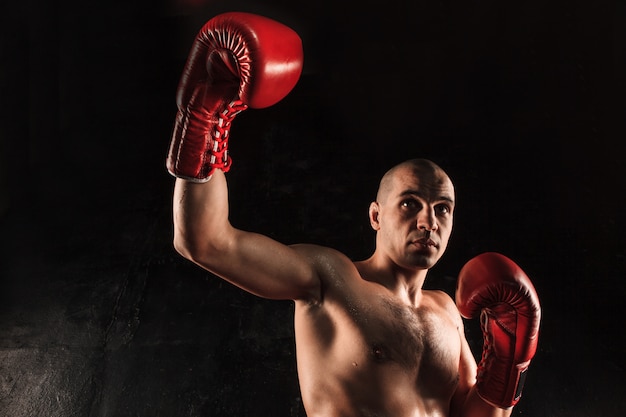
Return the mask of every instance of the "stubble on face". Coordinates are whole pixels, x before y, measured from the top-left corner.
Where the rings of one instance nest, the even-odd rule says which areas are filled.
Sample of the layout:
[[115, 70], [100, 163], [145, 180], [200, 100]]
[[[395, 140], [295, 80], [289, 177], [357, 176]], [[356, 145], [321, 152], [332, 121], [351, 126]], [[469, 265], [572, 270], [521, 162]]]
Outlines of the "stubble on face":
[[390, 245], [390, 255], [399, 266], [422, 269], [430, 269], [437, 263], [446, 249], [452, 226], [452, 212], [448, 220], [438, 219], [438, 228], [434, 231], [419, 229], [415, 218], [402, 219], [400, 215], [394, 212], [401, 196], [408, 193], [418, 195], [428, 200], [439, 201], [448, 201], [453, 209], [454, 202], [454, 190], [452, 182], [446, 173], [439, 166], [428, 160], [418, 159], [408, 161], [398, 165], [387, 172], [382, 178], [378, 192], [377, 197], [381, 217], [383, 221], [383, 212], [387, 211], [394, 220], [384, 226], [380, 225], [381, 244], [385, 242]]

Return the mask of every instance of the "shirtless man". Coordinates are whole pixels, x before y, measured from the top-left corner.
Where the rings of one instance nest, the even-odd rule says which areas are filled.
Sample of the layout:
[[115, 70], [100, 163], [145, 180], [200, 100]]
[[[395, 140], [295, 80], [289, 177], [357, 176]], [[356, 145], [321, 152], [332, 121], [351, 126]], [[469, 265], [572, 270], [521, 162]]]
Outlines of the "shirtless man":
[[[301, 40], [292, 30], [273, 20], [245, 13], [227, 13], [211, 19], [198, 34], [179, 85], [177, 100], [179, 108], [167, 162], [168, 171], [177, 177], [174, 194], [174, 246], [180, 254], [223, 279], [259, 297], [294, 301], [297, 364], [303, 402], [309, 417], [509, 416], [520, 396], [523, 377], [536, 348], [540, 308], [532, 284], [516, 264], [499, 254], [485, 254], [470, 261], [460, 273], [456, 304], [445, 292], [422, 289], [428, 270], [435, 265], [445, 251], [452, 229], [455, 203], [454, 185], [444, 171], [431, 161], [416, 158], [397, 165], [383, 176], [375, 202], [370, 205], [369, 220], [376, 233], [376, 249], [370, 258], [355, 263], [337, 250], [310, 244], [284, 245], [263, 235], [236, 229], [229, 222], [228, 192], [225, 174], [231, 167], [227, 147], [230, 124], [240, 110], [270, 106], [289, 93], [298, 80], [302, 66]], [[486, 346], [478, 368], [464, 335], [461, 311], [467, 318], [481, 314]]]

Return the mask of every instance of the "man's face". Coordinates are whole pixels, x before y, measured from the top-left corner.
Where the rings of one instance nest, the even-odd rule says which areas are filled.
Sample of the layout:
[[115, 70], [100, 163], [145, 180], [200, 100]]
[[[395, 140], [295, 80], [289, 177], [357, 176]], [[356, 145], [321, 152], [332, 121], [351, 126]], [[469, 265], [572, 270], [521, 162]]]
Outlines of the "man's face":
[[371, 204], [370, 217], [374, 229], [378, 231], [377, 241], [378, 249], [382, 250], [394, 263], [401, 267], [411, 269], [428, 269], [435, 265], [445, 251], [452, 231], [454, 203], [454, 189], [452, 183], [446, 174], [439, 169], [433, 172], [406, 167], [395, 172], [384, 199]]

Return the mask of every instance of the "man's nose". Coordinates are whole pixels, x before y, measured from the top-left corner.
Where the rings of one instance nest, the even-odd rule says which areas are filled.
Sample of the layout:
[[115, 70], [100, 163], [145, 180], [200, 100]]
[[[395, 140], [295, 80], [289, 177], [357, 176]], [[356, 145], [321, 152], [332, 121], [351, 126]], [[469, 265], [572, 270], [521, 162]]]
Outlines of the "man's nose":
[[435, 231], [438, 226], [436, 217], [433, 209], [423, 209], [418, 215], [417, 221], [417, 225], [418, 229], [422, 230]]

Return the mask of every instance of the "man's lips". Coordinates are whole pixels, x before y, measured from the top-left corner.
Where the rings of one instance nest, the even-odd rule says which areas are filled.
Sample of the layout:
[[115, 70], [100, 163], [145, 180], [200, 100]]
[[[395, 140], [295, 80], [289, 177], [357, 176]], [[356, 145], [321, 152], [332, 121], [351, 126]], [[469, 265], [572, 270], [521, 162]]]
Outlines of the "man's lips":
[[410, 242], [415, 245], [420, 245], [426, 247], [434, 247], [436, 248], [438, 246], [432, 239], [428, 238], [421, 238]]

